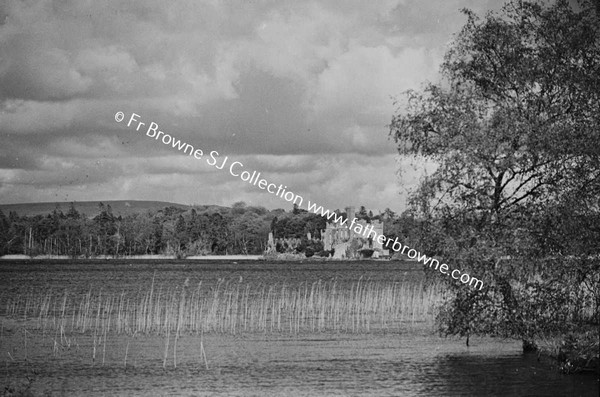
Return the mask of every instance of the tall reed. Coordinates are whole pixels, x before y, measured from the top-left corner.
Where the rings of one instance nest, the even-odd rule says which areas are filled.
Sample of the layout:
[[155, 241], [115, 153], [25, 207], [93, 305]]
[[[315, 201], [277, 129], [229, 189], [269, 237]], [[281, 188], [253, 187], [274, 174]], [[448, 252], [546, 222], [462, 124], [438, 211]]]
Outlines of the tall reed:
[[[221, 279], [210, 287], [199, 282], [195, 288], [189, 288], [189, 280], [181, 287], [155, 287], [154, 280], [149, 291], [111, 294], [90, 291], [79, 297], [68, 291], [57, 293], [50, 291], [43, 293], [33, 291], [5, 299], [4, 315], [31, 321], [40, 329], [90, 333], [101, 343], [109, 332], [130, 335], [137, 333], [174, 336], [173, 344], [175, 359], [178, 339], [181, 334], [264, 332], [281, 333], [326, 332], [357, 333], [400, 329], [409, 324], [433, 322], [435, 306], [442, 300], [441, 287], [427, 287], [419, 282], [374, 281], [361, 279], [351, 284], [341, 284], [338, 280], [306, 282], [294, 286], [285, 284], [266, 285], [246, 284]], [[168, 337], [165, 348], [165, 360], [169, 349]]]

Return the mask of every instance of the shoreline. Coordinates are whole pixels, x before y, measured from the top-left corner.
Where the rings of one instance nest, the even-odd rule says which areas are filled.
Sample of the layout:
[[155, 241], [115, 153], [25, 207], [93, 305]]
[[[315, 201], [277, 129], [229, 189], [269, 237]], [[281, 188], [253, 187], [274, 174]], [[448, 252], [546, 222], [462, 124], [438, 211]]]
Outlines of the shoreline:
[[201, 256], [197, 255], [179, 258], [175, 255], [142, 255], [120, 256], [115, 256], [109, 255], [105, 256], [83, 257], [73, 257], [66, 255], [41, 255], [37, 256], [21, 255], [5, 255], [0, 257], [0, 261], [13, 261], [66, 260], [81, 260], [85, 261], [104, 260], [108, 261], [113, 260], [210, 260], [229, 260], [272, 261], [295, 262], [316, 262], [331, 261], [335, 262], [360, 261], [387, 262], [391, 261], [404, 262], [412, 262], [409, 260], [393, 259], [357, 258], [349, 258], [313, 257], [292, 257], [288, 256], [276, 257], [260, 255], [211, 255]]
[[261, 255], [195, 255], [182, 258], [178, 258], [174, 255], [147, 255], [115, 256], [73, 257], [66, 255], [41, 255], [37, 256], [21, 255], [5, 255], [0, 257], [0, 262], [16, 261], [17, 262], [21, 261], [25, 262], [30, 261], [72, 261], [76, 260], [81, 261], [112, 261], [135, 260], [149, 260], [154, 261], [163, 260], [172, 261], [176, 260], [185, 261], [245, 261], [268, 262], [297, 262], [301, 263], [306, 262], [361, 262], [365, 261], [376, 262], [412, 262], [408, 260], [392, 259], [356, 258], [343, 258], [345, 259], [314, 257], [308, 258], [304, 257], [300, 258], [281, 257], [281, 258], [268, 257]]
[[41, 255], [37, 256], [21, 255], [5, 255], [0, 257], [0, 260], [54, 260], [137, 260], [265, 260], [264, 256], [260, 255], [217, 255], [195, 256], [191, 256], [183, 258], [179, 258], [175, 255], [132, 255], [120, 256], [104, 255], [89, 257], [82, 256], [74, 257], [66, 255]]

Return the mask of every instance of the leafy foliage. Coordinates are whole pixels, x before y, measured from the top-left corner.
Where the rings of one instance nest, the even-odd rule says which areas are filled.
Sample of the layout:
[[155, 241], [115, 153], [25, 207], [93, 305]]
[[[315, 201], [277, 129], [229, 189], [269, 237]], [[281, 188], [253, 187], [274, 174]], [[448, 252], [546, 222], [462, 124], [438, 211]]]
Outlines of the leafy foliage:
[[521, 337], [527, 345], [541, 333], [564, 331], [566, 324], [598, 323], [598, 286], [600, 229], [595, 221], [600, 215], [600, 68], [600, 21], [592, 3], [582, 1], [577, 9], [561, 0], [547, 6], [537, 2], [516, 0], [507, 2], [501, 12], [487, 14], [483, 19], [466, 9], [467, 22], [446, 55], [442, 68], [444, 82], [426, 85], [421, 92], [408, 91], [406, 107], [393, 117], [390, 130], [402, 155], [422, 156], [439, 164], [436, 171], [424, 180], [411, 198], [411, 212], [418, 221], [420, 245], [452, 262], [466, 272], [484, 280], [486, 287], [483, 291], [471, 291], [450, 281], [454, 294], [440, 315], [442, 330], [449, 334], [487, 333]]
[[[7, 216], [0, 211], [0, 254], [59, 255], [94, 257], [100, 255], [118, 256], [156, 254], [174, 255], [178, 257], [211, 254], [262, 254], [266, 251], [269, 232], [273, 232], [276, 238], [293, 239], [299, 242], [298, 246], [290, 247], [279, 246], [278, 251], [300, 253], [310, 256], [315, 255], [326, 256], [332, 254], [325, 251], [320, 239], [322, 230], [326, 228], [327, 219], [297, 208], [287, 212], [281, 209], [270, 211], [262, 207], [250, 206], [243, 202], [236, 202], [231, 208], [221, 207], [199, 207], [186, 210], [172, 206], [153, 212], [133, 213], [124, 217], [114, 215], [111, 206], [100, 203], [96, 214], [91, 217], [79, 213], [75, 204], [71, 204], [66, 214], [59, 207], [45, 216], [20, 216], [13, 212]], [[312, 239], [306, 238], [310, 232]]]

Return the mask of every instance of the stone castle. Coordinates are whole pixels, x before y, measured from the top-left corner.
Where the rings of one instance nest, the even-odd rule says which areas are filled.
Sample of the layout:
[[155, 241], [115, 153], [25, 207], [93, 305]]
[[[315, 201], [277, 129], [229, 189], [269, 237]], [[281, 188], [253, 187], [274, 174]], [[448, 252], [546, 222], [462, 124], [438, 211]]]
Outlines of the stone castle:
[[[326, 229], [321, 230], [321, 238], [320, 240], [323, 244], [323, 249], [327, 251], [333, 251], [333, 257], [339, 259], [349, 259], [365, 257], [370, 257], [377, 258], [388, 255], [388, 250], [383, 247], [373, 236], [383, 235], [383, 223], [378, 220], [372, 220], [369, 222], [363, 219], [359, 220], [355, 219], [356, 213], [354, 207], [350, 206], [345, 208], [346, 212], [347, 220], [339, 222], [326, 223]], [[267, 255], [277, 255], [277, 246], [283, 247], [286, 253], [290, 254], [294, 252], [297, 246], [301, 243], [301, 239], [295, 238], [274, 238], [272, 231], [269, 235], [266, 252]], [[312, 238], [310, 232], [306, 237], [311, 241], [319, 241]], [[361, 234], [356, 231], [369, 231]]]
[[357, 225], [362, 226], [358, 229], [363, 230], [369, 228], [375, 232], [375, 235], [383, 235], [383, 223], [378, 220], [373, 220], [369, 223], [363, 219], [354, 222], [354, 227], [350, 228], [351, 221], [355, 219], [356, 212], [354, 206], [346, 207], [347, 222], [341, 223], [328, 223], [325, 230], [321, 231], [322, 240], [326, 250], [334, 249], [334, 258], [344, 259], [347, 258], [357, 258], [367, 256], [371, 256], [376, 258], [387, 253], [383, 246], [371, 237], [367, 238], [356, 232]]

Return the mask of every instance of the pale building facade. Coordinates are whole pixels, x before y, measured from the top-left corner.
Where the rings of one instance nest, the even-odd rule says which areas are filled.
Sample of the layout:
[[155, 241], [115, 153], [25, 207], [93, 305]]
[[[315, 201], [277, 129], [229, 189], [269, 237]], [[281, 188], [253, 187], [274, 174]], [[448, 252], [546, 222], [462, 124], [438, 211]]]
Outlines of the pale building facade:
[[[356, 214], [354, 207], [346, 207], [346, 212], [348, 220], [342, 224], [338, 223], [328, 223], [326, 229], [321, 232], [322, 240], [326, 249], [332, 249], [336, 250], [335, 256], [355, 257], [360, 255], [359, 250], [371, 249], [377, 252], [376, 256], [383, 252], [383, 246], [377, 240], [377, 236], [383, 235], [383, 223], [378, 220], [373, 220], [369, 223], [363, 219], [357, 220], [352, 224], [352, 222], [355, 218]], [[345, 252], [349, 249], [357, 252], [346, 252], [342, 253], [336, 252], [342, 248]]]

